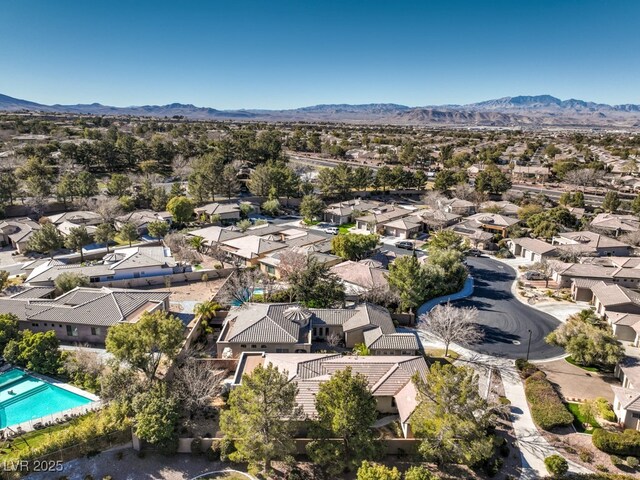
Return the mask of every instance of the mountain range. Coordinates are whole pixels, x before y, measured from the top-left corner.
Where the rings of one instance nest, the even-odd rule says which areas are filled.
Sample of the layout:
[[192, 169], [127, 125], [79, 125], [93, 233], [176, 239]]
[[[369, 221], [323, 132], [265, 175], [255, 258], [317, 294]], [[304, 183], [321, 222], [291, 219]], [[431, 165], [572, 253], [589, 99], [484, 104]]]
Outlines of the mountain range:
[[640, 128], [640, 105], [633, 104], [611, 105], [573, 99], [563, 100], [547, 95], [506, 97], [463, 105], [449, 105], [414, 107], [389, 103], [352, 105], [348, 104], [327, 104], [284, 110], [264, 110], [256, 109], [222, 110], [185, 104], [152, 105], [121, 107], [108, 106], [97, 103], [68, 105], [45, 105], [0, 94], [0, 111], [17, 112], [39, 112], [48, 113], [140, 116], [161, 118], [178, 116], [196, 120], [232, 120], [333, 122], [408, 125], [433, 125], [514, 127], [521, 126], [540, 127], [547, 126], [584, 127]]

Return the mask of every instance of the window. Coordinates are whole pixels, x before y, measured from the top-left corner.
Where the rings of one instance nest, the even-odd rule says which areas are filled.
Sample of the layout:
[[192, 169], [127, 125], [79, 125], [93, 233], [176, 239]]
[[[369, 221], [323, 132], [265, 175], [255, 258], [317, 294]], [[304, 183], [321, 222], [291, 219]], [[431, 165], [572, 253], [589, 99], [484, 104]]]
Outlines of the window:
[[91, 327], [91, 335], [96, 336], [102, 335], [101, 334], [101, 328], [99, 327]]
[[246, 344], [239, 345], [242, 347], [240, 348], [246, 348]]
[[33, 328], [34, 327], [38, 327], [40, 325], [37, 323], [32, 323]]
[[640, 419], [640, 413], [632, 413], [632, 417], [638, 419]]
[[71, 326], [72, 325], [67, 325], [66, 328], [66, 332], [68, 336], [73, 336], [71, 337], [78, 336], [78, 331], [77, 327]]
[[253, 344], [254, 345], [251, 345], [252, 350], [253, 349], [257, 348], [257, 345]]
[[265, 345], [261, 345], [260, 347], [261, 349], [265, 349], [268, 347]]
[[62, 326], [63, 325], [59, 324], [59, 328], [62, 328]]
[[46, 327], [48, 326], [47, 323], [44, 323], [43, 326]]
[[276, 348], [276, 353], [289, 353], [289, 350], [287, 349], [280, 348]]
[[273, 275], [275, 275], [275, 268], [273, 266], [269, 265], [267, 265], [266, 268], [267, 273]]

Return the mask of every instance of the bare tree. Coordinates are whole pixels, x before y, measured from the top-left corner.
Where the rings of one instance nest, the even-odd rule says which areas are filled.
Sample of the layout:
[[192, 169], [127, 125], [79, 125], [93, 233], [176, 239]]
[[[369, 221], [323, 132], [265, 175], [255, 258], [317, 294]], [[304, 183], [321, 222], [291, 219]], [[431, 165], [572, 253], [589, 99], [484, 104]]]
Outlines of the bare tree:
[[[287, 283], [293, 275], [305, 269], [307, 265], [307, 255], [303, 253], [295, 251], [288, 251], [285, 255], [281, 256], [279, 265], [278, 266], [280, 273], [280, 279]], [[293, 289], [289, 288], [289, 302], [293, 302]]]
[[341, 336], [334, 332], [331, 332], [326, 338], [326, 342], [329, 346], [334, 348], [338, 346], [342, 340]]
[[598, 175], [594, 169], [586, 168], [582, 168], [569, 171], [565, 176], [565, 180], [567, 183], [582, 187], [583, 188], [587, 186], [592, 186], [596, 184], [598, 179]]
[[449, 345], [454, 341], [462, 345], [466, 345], [479, 342], [484, 336], [477, 324], [477, 308], [460, 308], [454, 307], [449, 303], [437, 306], [428, 313], [421, 315], [417, 325], [417, 329], [426, 333], [431, 333], [445, 343], [445, 356], [448, 356]]
[[437, 191], [433, 190], [426, 193], [422, 198], [422, 202], [427, 206], [434, 210], [441, 210], [444, 204], [447, 200], [447, 198]]
[[638, 232], [632, 232], [624, 234], [619, 237], [619, 240], [624, 243], [637, 247], [638, 246], [640, 246], [640, 231], [636, 231]]
[[265, 276], [259, 269], [245, 269], [241, 270], [237, 270], [229, 276], [219, 291], [220, 298], [225, 304], [240, 306], [249, 302], [256, 288], [265, 286]]
[[174, 390], [185, 409], [190, 412], [195, 412], [210, 405], [211, 400], [220, 394], [222, 389], [222, 381], [225, 376], [224, 370], [218, 369], [212, 369], [206, 361], [199, 360], [193, 357], [187, 357], [185, 361], [179, 366], [174, 371], [173, 381], [176, 387]]
[[365, 291], [359, 295], [360, 301], [367, 302], [387, 307], [398, 302], [399, 300], [399, 296], [396, 290], [391, 288], [388, 283], [383, 283], [385, 284], [372, 285]]
[[552, 266], [547, 260], [543, 259], [542, 261], [536, 262], [529, 267], [529, 271], [530, 270], [537, 272], [543, 275], [545, 280], [545, 288], [549, 287], [548, 286], [549, 280], [553, 272]]
[[122, 209], [116, 198], [108, 198], [106, 199], [90, 199], [87, 203], [87, 208], [101, 216], [104, 223], [113, 223], [116, 217], [122, 214]]
[[477, 207], [488, 198], [488, 195], [482, 192], [476, 191], [474, 187], [470, 185], [466, 184], [460, 184], [455, 187], [454, 192], [454, 196], [460, 199], [469, 201], [475, 204]]

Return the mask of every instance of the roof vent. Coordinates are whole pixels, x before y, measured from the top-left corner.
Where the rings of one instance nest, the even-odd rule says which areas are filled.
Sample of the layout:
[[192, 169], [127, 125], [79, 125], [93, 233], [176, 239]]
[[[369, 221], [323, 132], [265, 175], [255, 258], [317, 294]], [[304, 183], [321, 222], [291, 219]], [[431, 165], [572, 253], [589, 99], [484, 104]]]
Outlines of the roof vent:
[[303, 326], [307, 325], [312, 315], [310, 311], [300, 306], [296, 305], [288, 308], [284, 310], [283, 314], [286, 319], [290, 321], [295, 322]]

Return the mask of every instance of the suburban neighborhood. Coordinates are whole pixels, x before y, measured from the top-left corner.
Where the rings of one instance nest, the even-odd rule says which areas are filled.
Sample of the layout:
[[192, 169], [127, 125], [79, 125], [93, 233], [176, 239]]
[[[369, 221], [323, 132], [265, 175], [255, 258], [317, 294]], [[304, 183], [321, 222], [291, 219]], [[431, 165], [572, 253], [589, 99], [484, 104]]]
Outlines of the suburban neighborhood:
[[628, 480], [640, 477], [640, 129], [638, 3], [630, 1], [521, 2], [294, 2], [289, 0], [221, 2], [102, 2], [11, 0], [2, 3], [0, 99], [0, 480]]

